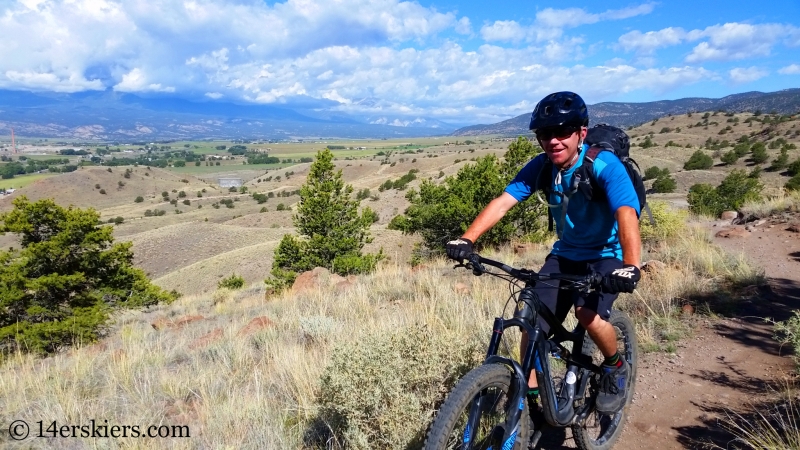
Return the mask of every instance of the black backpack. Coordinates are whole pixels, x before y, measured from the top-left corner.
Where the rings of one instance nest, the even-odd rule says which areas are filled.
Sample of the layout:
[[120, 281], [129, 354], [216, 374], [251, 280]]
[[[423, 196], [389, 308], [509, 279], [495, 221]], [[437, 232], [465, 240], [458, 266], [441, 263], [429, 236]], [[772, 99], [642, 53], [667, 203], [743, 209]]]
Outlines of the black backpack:
[[[640, 211], [646, 211], [652, 225], [654, 223], [652, 215], [646, 201], [646, 191], [638, 164], [630, 156], [630, 141], [628, 136], [622, 129], [606, 124], [598, 124], [588, 130], [585, 142], [589, 147], [582, 164], [576, 171], [573, 177], [572, 187], [562, 197], [562, 226], [565, 220], [569, 199], [574, 193], [579, 191], [588, 199], [592, 201], [606, 201], [606, 195], [594, 176], [593, 164], [598, 154], [602, 151], [610, 151], [616, 155], [623, 164], [631, 180], [639, 201]], [[549, 197], [553, 190], [553, 181], [551, 176], [540, 176], [544, 174], [552, 174], [553, 163], [547, 158], [537, 181], [537, 187], [545, 193], [549, 203]], [[548, 229], [553, 232], [553, 219], [551, 211], [548, 207]]]

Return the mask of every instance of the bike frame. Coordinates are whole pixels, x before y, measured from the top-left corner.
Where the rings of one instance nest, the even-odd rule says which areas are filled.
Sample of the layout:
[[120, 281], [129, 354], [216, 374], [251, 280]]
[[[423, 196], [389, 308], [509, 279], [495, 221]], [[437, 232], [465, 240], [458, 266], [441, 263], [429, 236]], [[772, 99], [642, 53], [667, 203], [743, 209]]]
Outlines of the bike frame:
[[[585, 396], [589, 380], [588, 372], [600, 373], [601, 368], [591, 362], [591, 357], [581, 353], [586, 332], [579, 324], [573, 332], [567, 331], [548, 308], [542, 307], [537, 298], [534, 305], [536, 311], [549, 325], [554, 334], [553, 338], [549, 339], [540, 327], [532, 324], [537, 322], [535, 317], [531, 321], [516, 317], [509, 319], [496, 316], [484, 364], [503, 364], [510, 368], [513, 373], [511, 385], [509, 389], [510, 409], [501, 441], [503, 449], [511, 448], [516, 440], [518, 434], [528, 388], [527, 377], [531, 370], [535, 370], [539, 384], [550, 383], [552, 379], [548, 364], [544, 359], [550, 354], [554, 354], [567, 363], [567, 371], [558, 396], [554, 389], [543, 389], [549, 395], [540, 395], [545, 419], [549, 425], [556, 427], [566, 427], [578, 423], [582, 423], [591, 412], [593, 402], [588, 402], [576, 412], [573, 406], [574, 398]], [[522, 364], [515, 360], [497, 354], [505, 329], [515, 327], [526, 332], [528, 339], [525, 353], [522, 357]], [[484, 398], [478, 397], [473, 402], [469, 415], [464, 438], [465, 443], [470, 440], [469, 431], [476, 429], [481, 414]], [[511, 274], [510, 267], [482, 258], [474, 263], [486, 262]], [[574, 352], [569, 352], [560, 342], [572, 341]], [[570, 276], [567, 281], [578, 281], [579, 277]], [[569, 379], [575, 379], [574, 383], [568, 383]], [[534, 437], [532, 443], [538, 441], [538, 437]], [[533, 273], [524, 272], [532, 277]], [[559, 396], [563, 399], [559, 405]], [[536, 432], [541, 437], [541, 430]], [[560, 278], [550, 275], [554, 279]]]

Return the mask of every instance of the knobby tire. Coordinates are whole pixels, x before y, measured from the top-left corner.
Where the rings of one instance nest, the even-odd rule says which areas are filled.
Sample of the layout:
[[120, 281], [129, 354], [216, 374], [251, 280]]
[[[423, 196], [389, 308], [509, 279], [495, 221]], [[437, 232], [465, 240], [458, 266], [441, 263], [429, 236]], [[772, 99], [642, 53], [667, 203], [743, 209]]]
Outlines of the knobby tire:
[[[512, 374], [509, 368], [500, 364], [487, 364], [475, 368], [459, 381], [447, 397], [432, 424], [424, 445], [425, 450], [464, 450], [463, 437], [465, 425], [473, 400], [479, 395], [497, 397], [496, 411], [503, 411], [503, 416], [507, 416], [506, 411], [511, 407], [508, 395], [512, 379]], [[524, 407], [520, 420], [520, 427], [513, 450], [526, 450], [530, 438], [531, 426], [527, 403], [523, 401]], [[471, 448], [478, 449], [485, 449], [492, 444], [486, 439], [481, 445], [481, 439], [476, 437], [477, 445]], [[498, 425], [503, 424], [500, 420]]]
[[[638, 349], [635, 328], [629, 317], [622, 312], [613, 310], [609, 319], [617, 335], [618, 350], [630, 365], [630, 372], [626, 403], [622, 410], [613, 416], [602, 415], [596, 411], [592, 411], [583, 424], [577, 424], [572, 427], [575, 443], [581, 450], [608, 450], [612, 448], [621, 434], [629, 411], [629, 407], [634, 393], [638, 362]], [[583, 354], [592, 355], [596, 364], [602, 363], [602, 355], [597, 347], [587, 334], [582, 350]], [[599, 381], [599, 376], [584, 370], [584, 376], [596, 376]], [[588, 401], [592, 384], [587, 389], [586, 401]]]

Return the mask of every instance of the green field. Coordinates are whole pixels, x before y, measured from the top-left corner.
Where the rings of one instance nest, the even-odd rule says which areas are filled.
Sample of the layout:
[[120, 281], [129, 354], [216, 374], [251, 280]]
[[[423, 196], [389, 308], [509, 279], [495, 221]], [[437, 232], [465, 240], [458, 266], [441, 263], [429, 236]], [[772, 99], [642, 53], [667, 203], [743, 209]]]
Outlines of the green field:
[[46, 173], [40, 174], [18, 175], [11, 179], [0, 179], [0, 188], [5, 189], [13, 188], [16, 189], [20, 189], [25, 187], [39, 180], [59, 175], [60, 174]]

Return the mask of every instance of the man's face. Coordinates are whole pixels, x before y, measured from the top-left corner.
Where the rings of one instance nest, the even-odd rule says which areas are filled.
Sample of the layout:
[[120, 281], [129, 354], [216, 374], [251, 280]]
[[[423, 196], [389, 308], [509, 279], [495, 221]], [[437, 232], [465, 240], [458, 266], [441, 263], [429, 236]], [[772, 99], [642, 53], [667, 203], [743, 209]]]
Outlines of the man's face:
[[572, 163], [575, 156], [578, 151], [578, 144], [586, 137], [587, 127], [562, 126], [558, 127], [544, 128], [537, 130], [536, 135], [539, 142], [547, 155], [556, 167], [562, 168]]

